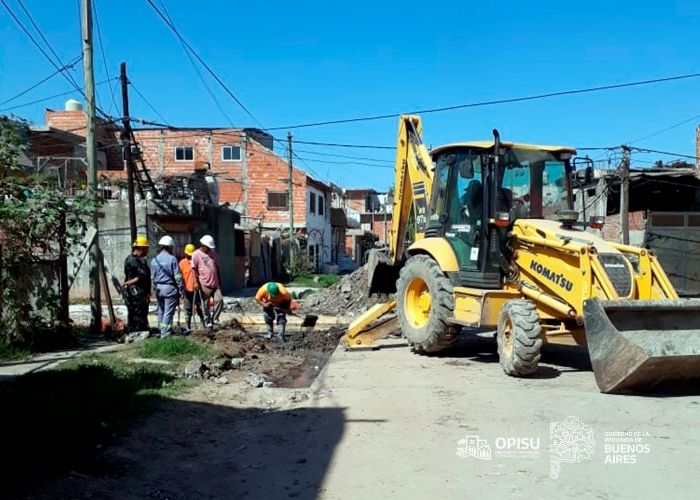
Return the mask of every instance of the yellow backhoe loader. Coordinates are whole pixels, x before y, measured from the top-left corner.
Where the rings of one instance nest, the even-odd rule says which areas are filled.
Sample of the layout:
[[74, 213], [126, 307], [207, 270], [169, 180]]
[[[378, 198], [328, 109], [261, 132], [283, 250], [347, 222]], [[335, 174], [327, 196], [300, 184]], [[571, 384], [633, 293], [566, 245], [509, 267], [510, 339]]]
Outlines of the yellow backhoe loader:
[[398, 325], [414, 352], [431, 353], [451, 347], [464, 327], [495, 329], [501, 367], [510, 376], [527, 376], [537, 370], [543, 343], [587, 346], [598, 386], [602, 392], [628, 392], [652, 388], [663, 382], [700, 378], [700, 300], [680, 299], [652, 251], [605, 241], [585, 227], [601, 227], [600, 217], [581, 223], [573, 207], [571, 158], [577, 153], [573, 148], [503, 142], [495, 129], [492, 141], [456, 143], [428, 150], [422, 142], [422, 125], [418, 116], [401, 116], [399, 124], [392, 223], [388, 248], [372, 250], [368, 258], [370, 293], [395, 293], [395, 301], [379, 304], [352, 323], [343, 341], [350, 347], [368, 347], [391, 328], [379, 326], [381, 316], [395, 308]]

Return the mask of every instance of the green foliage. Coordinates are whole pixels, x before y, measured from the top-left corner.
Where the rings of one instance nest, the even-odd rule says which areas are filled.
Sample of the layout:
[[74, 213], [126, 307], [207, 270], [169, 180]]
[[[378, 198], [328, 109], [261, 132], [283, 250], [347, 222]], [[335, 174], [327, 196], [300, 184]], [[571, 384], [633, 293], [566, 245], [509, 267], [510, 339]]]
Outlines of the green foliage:
[[168, 360], [182, 361], [193, 357], [206, 358], [210, 358], [215, 357], [217, 352], [214, 348], [204, 345], [183, 337], [170, 337], [162, 339], [156, 339], [148, 340], [140, 344], [136, 350], [137, 356], [144, 358], [152, 358]]
[[309, 275], [313, 268], [312, 264], [305, 249], [297, 247], [295, 250], [294, 257], [290, 259], [288, 270], [288, 274], [292, 280], [299, 276]]
[[329, 287], [340, 281], [341, 277], [334, 274], [323, 274], [315, 276], [311, 274], [304, 274], [296, 277], [289, 285], [296, 286], [303, 286], [325, 288]]
[[30, 353], [29, 349], [25, 347], [20, 347], [8, 344], [0, 340], [0, 361], [10, 361], [23, 359], [27, 357]]
[[87, 470], [94, 465], [94, 452], [97, 446], [110, 440], [122, 427], [127, 418], [150, 411], [154, 403], [164, 397], [181, 392], [189, 384], [158, 366], [144, 366], [128, 363], [107, 355], [83, 356], [65, 363], [59, 369], [34, 373], [0, 384], [0, 440], [5, 450], [12, 450], [3, 468], [7, 480], [0, 484], [0, 496], [10, 480], [32, 479], [53, 470]]
[[[14, 344], [30, 345], [34, 343], [37, 332], [51, 330], [57, 326], [55, 322], [58, 316], [59, 302], [55, 285], [55, 261], [62, 253], [66, 256], [79, 251], [89, 221], [101, 202], [97, 195], [85, 192], [73, 195], [55, 187], [48, 177], [26, 174], [19, 163], [21, 151], [26, 147], [28, 126], [26, 122], [0, 117], [0, 235], [2, 239], [2, 269], [0, 291], [3, 296], [3, 307], [0, 325], [0, 340]], [[65, 232], [61, 231], [61, 224], [65, 224]]]

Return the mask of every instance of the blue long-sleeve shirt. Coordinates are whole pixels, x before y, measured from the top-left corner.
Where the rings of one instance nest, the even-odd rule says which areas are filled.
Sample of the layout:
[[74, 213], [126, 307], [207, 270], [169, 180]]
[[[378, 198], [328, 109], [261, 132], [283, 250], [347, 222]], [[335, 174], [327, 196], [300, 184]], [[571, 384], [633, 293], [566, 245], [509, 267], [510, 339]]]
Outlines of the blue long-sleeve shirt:
[[163, 286], [170, 286], [178, 290], [181, 295], [184, 295], [184, 282], [180, 272], [178, 263], [176, 258], [163, 249], [158, 255], [151, 260], [151, 279], [154, 287]]

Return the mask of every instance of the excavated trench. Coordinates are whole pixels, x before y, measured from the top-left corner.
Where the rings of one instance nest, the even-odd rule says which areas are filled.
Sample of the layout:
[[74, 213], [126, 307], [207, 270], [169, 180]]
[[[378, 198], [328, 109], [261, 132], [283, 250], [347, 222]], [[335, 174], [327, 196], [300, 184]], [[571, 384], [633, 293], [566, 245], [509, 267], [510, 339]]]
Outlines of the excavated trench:
[[300, 388], [309, 387], [323, 368], [338, 344], [340, 338], [344, 333], [345, 329], [341, 327], [316, 327], [308, 330], [288, 325], [283, 345], [276, 339], [266, 339], [259, 325], [247, 327], [233, 320], [214, 332], [198, 331], [192, 335], [193, 340], [215, 347], [225, 359], [243, 359], [243, 365], [238, 370], [232, 370], [226, 374], [228, 378], [238, 375], [242, 377], [251, 372], [261, 375], [267, 381], [272, 382], [275, 387], [292, 388]]

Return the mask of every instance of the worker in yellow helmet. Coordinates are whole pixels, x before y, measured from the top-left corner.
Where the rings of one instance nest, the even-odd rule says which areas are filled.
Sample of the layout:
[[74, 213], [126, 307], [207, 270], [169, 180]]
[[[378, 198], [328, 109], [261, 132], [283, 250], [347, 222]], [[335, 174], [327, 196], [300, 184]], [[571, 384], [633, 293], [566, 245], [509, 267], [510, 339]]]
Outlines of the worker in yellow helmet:
[[192, 244], [187, 244], [184, 251], [185, 257], [179, 261], [179, 266], [184, 282], [184, 301], [186, 321], [186, 327], [183, 331], [183, 335], [189, 335], [192, 331], [191, 323], [194, 309], [204, 327], [205, 322], [203, 314], [203, 307], [201, 298], [201, 294], [197, 289], [197, 283], [195, 274], [192, 268], [192, 255], [197, 248]]
[[125, 280], [123, 284], [123, 293], [128, 313], [128, 333], [141, 332], [149, 332], [148, 317], [148, 309], [151, 290], [151, 275], [146, 258], [149, 251], [149, 243], [146, 236], [138, 236], [134, 242], [132, 252], [125, 260], [124, 267]]

